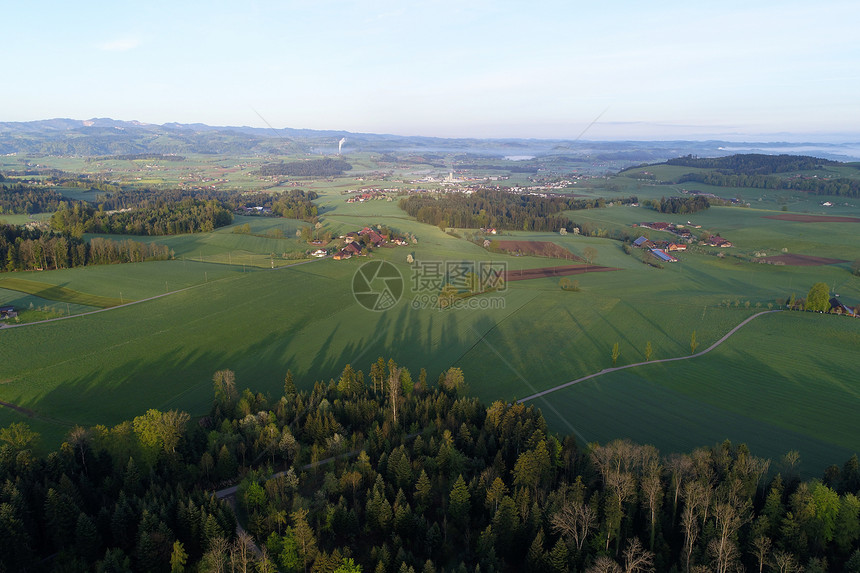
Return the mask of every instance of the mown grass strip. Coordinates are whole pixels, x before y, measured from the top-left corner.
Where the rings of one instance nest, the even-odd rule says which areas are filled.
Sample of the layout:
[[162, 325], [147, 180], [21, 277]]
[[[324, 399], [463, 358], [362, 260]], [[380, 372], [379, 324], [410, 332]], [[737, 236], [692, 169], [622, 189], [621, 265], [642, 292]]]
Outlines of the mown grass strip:
[[56, 285], [49, 285], [44, 283], [13, 277], [0, 279], [0, 287], [37, 296], [44, 299], [90, 306], [101, 308], [106, 308], [120, 305], [123, 302], [132, 302], [128, 300], [122, 301], [120, 299], [100, 296], [80, 292]]

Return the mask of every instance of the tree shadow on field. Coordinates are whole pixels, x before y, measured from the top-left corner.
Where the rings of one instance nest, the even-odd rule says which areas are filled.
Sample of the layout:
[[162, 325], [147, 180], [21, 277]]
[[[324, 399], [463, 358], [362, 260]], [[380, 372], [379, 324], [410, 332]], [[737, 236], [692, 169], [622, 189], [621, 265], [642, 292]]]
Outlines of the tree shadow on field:
[[[641, 321], [650, 325], [654, 331], [659, 332], [663, 337], [663, 341], [672, 343], [674, 347], [671, 352], [679, 352], [684, 350], [675, 338], [680, 334], [676, 332], [674, 335], [666, 330], [660, 323], [645, 315], [638, 307], [623, 300], [619, 300], [619, 304], [623, 305], [626, 310], [637, 315]], [[634, 345], [635, 348], [644, 345], [644, 341], [652, 338], [646, 334], [643, 340]], [[682, 332], [680, 336], [685, 336]]]
[[[740, 345], [728, 347], [721, 347], [707, 356], [679, 363], [664, 364], [665, 372], [656, 382], [663, 386], [672, 388], [706, 407], [700, 422], [712, 432], [708, 437], [713, 443], [728, 438], [735, 444], [746, 443], [755, 454], [773, 459], [771, 468], [776, 467], [782, 456], [790, 450], [798, 450], [801, 455], [800, 473], [807, 477], [819, 477], [826, 467], [835, 463], [840, 465], [852, 455], [852, 451], [826, 436], [860, 435], [857, 429], [856, 402], [849, 401], [834, 405], [832, 397], [810, 388], [806, 377], [800, 373], [787, 377], [778, 369]], [[845, 423], [854, 424], [855, 432], [847, 434], [833, 427], [836, 418]], [[699, 368], [711, 373], [720, 372], [715, 382], [713, 376], [703, 379], [695, 375]], [[690, 439], [702, 441], [699, 434], [693, 432]]]
[[[142, 414], [149, 408], [186, 410], [193, 415], [206, 415], [213, 399], [212, 378], [215, 370], [234, 369], [238, 390], [249, 388], [276, 398], [282, 396], [285, 372], [292, 370], [299, 388], [310, 389], [314, 382], [338, 378], [346, 364], [363, 371], [368, 382], [370, 365], [380, 356], [410, 368], [416, 381], [419, 368], [426, 367], [430, 382], [460, 354], [451, 352], [467, 340], [468, 331], [458, 328], [455, 314], [445, 312], [413, 310], [405, 300], [387, 312], [365, 311], [350, 297], [341, 304], [317, 306], [328, 314], [328, 320], [317, 326], [313, 310], [292, 315], [281, 328], [249, 336], [248, 323], [235, 324], [222, 335], [192, 321], [179, 331], [153, 332], [152, 337], [136, 338], [132, 347], [120, 345], [96, 356], [92, 362], [69, 369], [74, 375], [51, 379], [52, 388], [24, 405], [47, 418], [55, 418], [58, 424], [113, 425]], [[430, 316], [417, 316], [421, 312], [431, 312]]]

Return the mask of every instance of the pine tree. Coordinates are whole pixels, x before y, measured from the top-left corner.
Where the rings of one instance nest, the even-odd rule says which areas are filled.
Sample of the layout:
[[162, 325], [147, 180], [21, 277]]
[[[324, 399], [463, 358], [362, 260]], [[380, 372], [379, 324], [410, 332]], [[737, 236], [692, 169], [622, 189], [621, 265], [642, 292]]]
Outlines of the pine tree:
[[294, 398], [297, 392], [295, 383], [294, 382], [294, 378], [291, 370], [288, 370], [285, 377], [284, 388], [284, 396], [289, 399]]
[[528, 551], [526, 559], [526, 570], [538, 573], [546, 572], [547, 566], [546, 552], [543, 546], [544, 536], [543, 528], [540, 528], [532, 542]]
[[182, 543], [178, 540], [176, 540], [173, 545], [170, 561], [171, 569], [171, 573], [183, 573], [185, 570], [185, 565], [189, 556], [185, 551]]
[[566, 573], [569, 569], [568, 562], [569, 552], [567, 546], [561, 538], [559, 538], [553, 547], [548, 556], [547, 562], [551, 570], [555, 573]]
[[78, 517], [75, 529], [75, 550], [82, 558], [88, 562], [94, 561], [101, 553], [101, 539], [96, 527], [91, 518], [86, 513], [81, 513]]
[[419, 513], [422, 513], [429, 506], [431, 490], [431, 483], [425, 470], [422, 468], [421, 472], [415, 486], [415, 493], [414, 498], [416, 502]]
[[294, 524], [293, 529], [296, 541], [305, 571], [307, 571], [309, 565], [315, 559], [317, 552], [316, 540], [313, 530], [307, 520], [308, 511], [304, 509], [298, 509], [291, 514], [292, 519]]
[[448, 510], [455, 524], [459, 526], [465, 526], [468, 520], [470, 508], [470, 494], [462, 474], [460, 474], [453, 485], [449, 495], [449, 506]]

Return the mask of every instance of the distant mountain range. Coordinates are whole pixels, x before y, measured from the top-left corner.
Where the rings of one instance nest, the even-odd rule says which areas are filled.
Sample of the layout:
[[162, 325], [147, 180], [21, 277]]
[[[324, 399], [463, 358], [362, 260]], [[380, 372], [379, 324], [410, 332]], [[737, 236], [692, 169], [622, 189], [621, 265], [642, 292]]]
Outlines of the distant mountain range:
[[0, 154], [99, 156], [138, 154], [142, 153], [259, 155], [282, 154], [335, 154], [340, 138], [345, 138], [344, 155], [358, 151], [399, 154], [463, 153], [481, 156], [526, 158], [530, 156], [566, 155], [598, 161], [633, 164], [658, 161], [689, 154], [710, 157], [752, 152], [803, 154], [844, 161], [860, 161], [860, 143], [851, 144], [742, 143], [719, 141], [584, 141], [521, 139], [450, 139], [430, 137], [359, 133], [345, 131], [212, 126], [201, 124], [168, 123], [161, 125], [101, 118], [86, 120], [59, 118], [28, 122], [0, 122]]

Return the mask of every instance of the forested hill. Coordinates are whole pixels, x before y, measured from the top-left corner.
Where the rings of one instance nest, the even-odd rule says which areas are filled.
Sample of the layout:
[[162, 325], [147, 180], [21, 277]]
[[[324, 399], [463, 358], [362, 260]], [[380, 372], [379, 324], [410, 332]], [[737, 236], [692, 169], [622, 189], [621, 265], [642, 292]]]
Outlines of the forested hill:
[[[0, 571], [88, 571], [435, 572], [517, 572], [792, 571], [860, 571], [859, 468], [857, 457], [828, 469], [822, 479], [801, 483], [791, 454], [776, 469], [741, 445], [726, 443], [685, 454], [661, 455], [654, 447], [622, 441], [586, 446], [568, 437], [551, 435], [539, 409], [498, 401], [488, 406], [469, 396], [461, 370], [454, 368], [442, 373], [434, 385], [423, 369], [415, 377], [392, 361], [377, 359], [367, 376], [347, 365], [339, 378], [300, 392], [288, 371], [280, 396], [238, 390], [234, 374], [227, 369], [214, 373], [214, 400], [208, 415], [194, 422], [186, 412], [152, 410], [112, 427], [72, 428], [61, 447], [43, 458], [33, 454], [38, 437], [24, 422], [0, 429]], [[238, 481], [236, 499], [247, 533], [236, 534], [234, 512], [208, 492]]]
[[702, 158], [687, 156], [669, 160], [661, 165], [696, 168], [697, 170], [682, 175], [676, 179], [675, 183], [695, 182], [720, 187], [795, 190], [820, 195], [852, 197], [860, 197], [860, 170], [857, 170], [857, 176], [846, 176], [832, 168], [850, 165], [824, 159], [807, 156], [750, 154], [744, 154], [714, 158]]
[[764, 175], [768, 174], [815, 170], [825, 166], [837, 166], [839, 162], [808, 156], [790, 155], [738, 154], [724, 157], [701, 158], [690, 155], [668, 160], [665, 164], [672, 165], [729, 171], [736, 174], [751, 175]]

